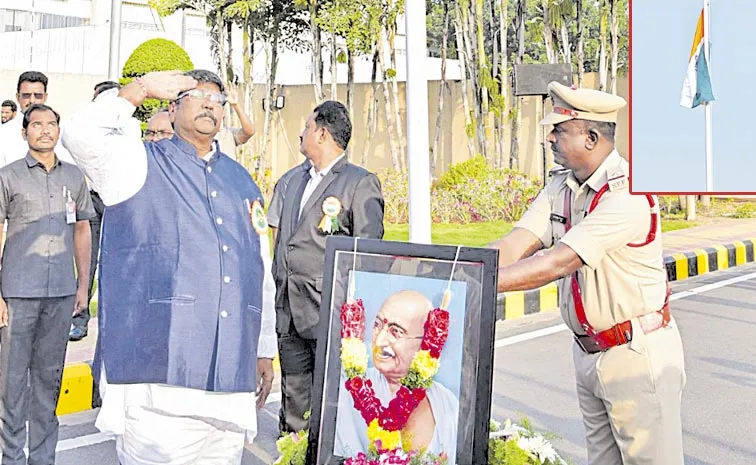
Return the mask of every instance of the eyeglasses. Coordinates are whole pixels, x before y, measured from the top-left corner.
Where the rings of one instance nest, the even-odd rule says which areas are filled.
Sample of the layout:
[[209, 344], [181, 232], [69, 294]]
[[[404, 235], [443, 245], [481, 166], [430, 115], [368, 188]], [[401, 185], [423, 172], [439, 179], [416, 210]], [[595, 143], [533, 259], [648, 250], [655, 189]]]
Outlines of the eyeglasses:
[[29, 99], [33, 96], [37, 99], [43, 99], [45, 94], [43, 93], [20, 93], [20, 97], [23, 99]]
[[208, 91], [200, 89], [193, 89], [181, 93], [177, 96], [176, 101], [188, 96], [194, 99], [209, 99], [212, 103], [216, 103], [222, 106], [226, 104], [227, 100], [225, 95], [221, 93], [217, 92]]
[[423, 336], [408, 336], [404, 330], [404, 329], [394, 323], [391, 323], [387, 320], [380, 317], [377, 317], [374, 324], [374, 330], [376, 333], [376, 337], [385, 329], [387, 329], [390, 340], [392, 343], [405, 341], [406, 340], [412, 340], [423, 339]]
[[167, 138], [173, 136], [174, 132], [168, 131], [162, 131], [164, 130], [157, 131], [149, 130], [145, 130], [144, 135], [146, 137], [156, 137]]

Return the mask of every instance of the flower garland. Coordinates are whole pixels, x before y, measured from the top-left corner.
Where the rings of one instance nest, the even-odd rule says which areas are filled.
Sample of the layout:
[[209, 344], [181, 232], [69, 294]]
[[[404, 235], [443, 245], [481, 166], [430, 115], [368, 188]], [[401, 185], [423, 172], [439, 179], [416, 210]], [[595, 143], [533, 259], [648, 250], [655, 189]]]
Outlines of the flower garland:
[[[354, 402], [354, 407], [358, 410], [368, 426], [368, 435], [371, 445], [378, 451], [394, 451], [401, 446], [401, 432], [415, 408], [425, 399], [427, 389], [431, 387], [434, 378], [439, 368], [439, 358], [448, 336], [449, 322], [449, 312], [439, 307], [430, 312], [424, 325], [424, 333], [420, 349], [413, 359], [407, 375], [400, 380], [401, 386], [387, 407], [383, 406], [375, 394], [371, 381], [364, 376], [367, 368], [367, 350], [364, 342], [365, 320], [365, 310], [361, 299], [354, 301], [350, 299], [341, 307], [341, 359], [347, 378], [345, 386], [350, 393]], [[351, 459], [347, 463], [359, 464]]]

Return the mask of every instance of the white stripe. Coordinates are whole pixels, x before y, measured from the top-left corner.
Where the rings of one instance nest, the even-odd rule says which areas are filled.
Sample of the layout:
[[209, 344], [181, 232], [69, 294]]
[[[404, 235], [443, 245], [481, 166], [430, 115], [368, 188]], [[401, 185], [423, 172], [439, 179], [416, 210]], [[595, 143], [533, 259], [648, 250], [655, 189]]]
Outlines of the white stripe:
[[697, 74], [696, 67], [698, 56], [702, 53], [703, 39], [697, 46], [696, 51], [691, 58], [687, 68], [683, 86], [682, 88], [681, 95], [680, 105], [687, 108], [692, 108], [694, 97], [697, 91]]
[[741, 276], [705, 285], [686, 291], [673, 294], [670, 298], [670, 301], [673, 301], [719, 288], [756, 278], [756, 272]]
[[498, 340], [496, 340], [494, 347], [497, 349], [503, 347], [530, 340], [540, 337], [549, 335], [569, 329], [566, 325], [562, 324], [558, 325], [552, 326], [506, 338]]
[[[567, 326], [563, 324], [556, 325], [525, 333], [500, 339], [495, 341], [495, 347], [496, 349], [542, 337], [568, 330]], [[670, 298], [670, 301], [674, 301], [719, 288], [756, 278], [756, 272], [749, 274], [705, 285], [686, 291], [673, 294]], [[59, 452], [102, 443], [112, 439], [112, 436], [102, 433], [96, 433], [88, 435], [60, 441], [55, 450]], [[269, 404], [281, 401], [281, 392], [270, 393], [265, 404]]]
[[56, 452], [60, 452], [90, 446], [109, 441], [115, 439], [110, 434], [100, 433], [96, 433], [59, 441], [56, 447]]

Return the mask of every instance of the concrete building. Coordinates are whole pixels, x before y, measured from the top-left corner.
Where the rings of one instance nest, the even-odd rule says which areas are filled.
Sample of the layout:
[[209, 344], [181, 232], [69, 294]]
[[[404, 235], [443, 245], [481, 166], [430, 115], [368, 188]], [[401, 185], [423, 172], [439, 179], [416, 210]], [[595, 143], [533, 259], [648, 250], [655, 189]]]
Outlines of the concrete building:
[[[48, 73], [106, 76], [108, 69], [111, 0], [0, 0], [0, 60], [3, 69], [18, 70], [33, 69]], [[204, 14], [184, 10], [162, 19], [146, 0], [123, 0], [120, 63], [120, 69], [135, 48], [146, 40], [158, 37], [173, 40], [187, 51], [196, 68], [216, 69], [210, 50], [211, 39], [208, 34]], [[310, 54], [283, 49], [280, 54], [277, 76], [277, 85], [301, 85], [310, 83], [311, 67]], [[255, 83], [265, 83], [267, 55], [263, 42], [255, 46], [254, 79]], [[397, 52], [397, 77], [399, 81], [405, 81], [406, 69], [404, 50], [403, 20], [399, 19], [400, 30], [396, 40]], [[356, 82], [371, 82], [371, 64], [369, 59], [358, 60], [355, 78]], [[234, 35], [235, 52], [233, 59], [235, 70], [242, 74], [241, 33], [237, 30]], [[440, 80], [440, 59], [428, 58], [424, 66], [430, 80]], [[330, 83], [329, 49], [323, 49], [323, 56], [325, 64], [324, 79]], [[347, 66], [339, 63], [336, 77], [341, 84], [347, 81]], [[447, 72], [449, 79], [459, 79], [459, 69], [455, 62], [450, 62]]]

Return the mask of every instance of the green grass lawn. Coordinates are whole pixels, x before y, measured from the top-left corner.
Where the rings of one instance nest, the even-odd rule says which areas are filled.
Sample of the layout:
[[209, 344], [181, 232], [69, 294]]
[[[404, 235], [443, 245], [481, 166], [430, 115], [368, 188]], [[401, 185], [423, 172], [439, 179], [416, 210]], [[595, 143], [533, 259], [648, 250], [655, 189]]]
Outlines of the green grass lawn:
[[[497, 222], [461, 224], [432, 224], [432, 240], [433, 244], [459, 245], [476, 247], [485, 246], [501, 238], [512, 229], [512, 224], [504, 221], [495, 221]], [[409, 228], [407, 224], [385, 224], [385, 230], [384, 239], [394, 241], [407, 241], [409, 237]], [[699, 223], [676, 219], [662, 220], [662, 232], [672, 231], [697, 226]]]
[[[501, 238], [512, 229], [512, 224], [504, 221], [495, 221], [497, 222], [479, 223], [473, 223], [465, 225], [459, 224], [436, 224], [432, 225], [432, 242], [435, 244], [454, 245], [460, 245], [478, 247], [487, 245]], [[385, 230], [384, 239], [394, 241], [407, 241], [409, 237], [409, 228], [408, 224], [385, 224]]]

